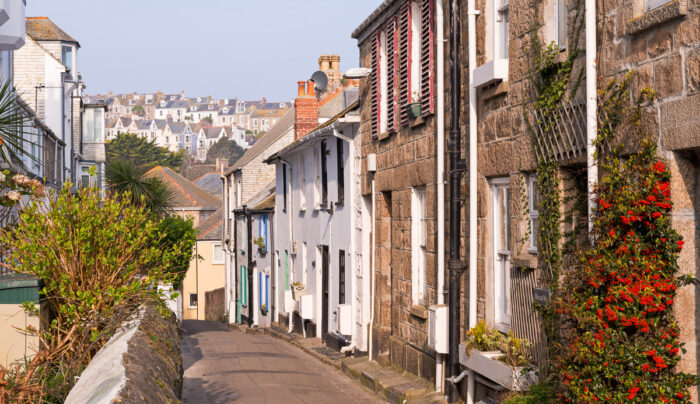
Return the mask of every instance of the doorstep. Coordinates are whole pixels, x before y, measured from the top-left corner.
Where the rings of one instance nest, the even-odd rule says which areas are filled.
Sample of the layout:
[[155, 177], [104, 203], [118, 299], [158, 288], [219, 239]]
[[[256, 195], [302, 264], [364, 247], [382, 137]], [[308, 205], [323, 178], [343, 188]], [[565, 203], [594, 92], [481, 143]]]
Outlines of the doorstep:
[[295, 333], [289, 333], [277, 323], [273, 323], [269, 328], [250, 328], [244, 325], [233, 324], [229, 327], [245, 333], [259, 335], [266, 335], [286, 341], [292, 345], [296, 346], [317, 359], [340, 370], [350, 378], [355, 380], [365, 388], [391, 403], [402, 404], [440, 404], [447, 403], [443, 396], [435, 394], [433, 382], [405, 372], [401, 373], [389, 367], [379, 365], [375, 362], [371, 362], [365, 357], [345, 357], [338, 352], [327, 347], [317, 338], [304, 338], [300, 335]]

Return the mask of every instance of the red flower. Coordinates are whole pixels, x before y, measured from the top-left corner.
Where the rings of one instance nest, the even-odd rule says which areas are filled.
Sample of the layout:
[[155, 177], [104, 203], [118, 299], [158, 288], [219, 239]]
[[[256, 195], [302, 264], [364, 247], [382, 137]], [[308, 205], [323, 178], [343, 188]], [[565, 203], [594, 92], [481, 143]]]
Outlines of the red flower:
[[663, 216], [662, 213], [658, 212], [653, 212], [652, 214], [652, 218], [659, 218]]
[[680, 240], [676, 243], [678, 244], [678, 248], [681, 249], [683, 248], [684, 242], [683, 240]]
[[628, 399], [630, 399], [630, 400], [635, 398], [636, 394], [640, 389], [639, 387], [635, 387], [628, 390], [631, 393], [628, 395]]
[[666, 169], [666, 168], [663, 162], [659, 161], [655, 163], [653, 167], [654, 169], [657, 173], [663, 173]]

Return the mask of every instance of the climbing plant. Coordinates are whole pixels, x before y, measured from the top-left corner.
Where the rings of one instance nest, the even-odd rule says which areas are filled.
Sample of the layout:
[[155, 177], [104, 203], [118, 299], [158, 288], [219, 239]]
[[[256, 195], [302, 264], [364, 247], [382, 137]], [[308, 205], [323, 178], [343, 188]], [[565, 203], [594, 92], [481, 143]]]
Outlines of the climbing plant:
[[[613, 81], [599, 93], [605, 122], [601, 127], [596, 144], [596, 156], [602, 172], [596, 191], [597, 206], [592, 234], [593, 246], [580, 254], [578, 265], [566, 278], [564, 292], [553, 303], [566, 331], [566, 343], [557, 375], [560, 388], [559, 397], [564, 402], [690, 402], [689, 387], [698, 383], [697, 377], [673, 369], [685, 351], [679, 337], [679, 330], [672, 307], [677, 289], [692, 280], [687, 277], [676, 277], [679, 268], [677, 260], [684, 241], [672, 227], [669, 215], [672, 205], [670, 194], [670, 172], [658, 157], [653, 139], [641, 130], [640, 119], [642, 105], [653, 97], [653, 92], [645, 89], [631, 107], [629, 84], [633, 74], [629, 74], [620, 81]], [[638, 151], [621, 158], [621, 147], [612, 147], [616, 132], [623, 127], [626, 135], [641, 142]]]

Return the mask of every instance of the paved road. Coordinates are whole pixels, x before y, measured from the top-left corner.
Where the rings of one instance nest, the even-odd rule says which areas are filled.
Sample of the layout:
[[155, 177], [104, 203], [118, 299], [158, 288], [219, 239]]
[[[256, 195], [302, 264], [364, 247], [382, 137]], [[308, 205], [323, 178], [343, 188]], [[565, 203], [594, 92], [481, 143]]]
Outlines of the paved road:
[[181, 345], [185, 370], [184, 374], [183, 401], [190, 404], [211, 403], [371, 403], [381, 402], [374, 396], [366, 392], [336, 369], [322, 363], [301, 350], [282, 341], [266, 336], [250, 335], [228, 329], [225, 325], [212, 322], [185, 320], [182, 325], [184, 329]]

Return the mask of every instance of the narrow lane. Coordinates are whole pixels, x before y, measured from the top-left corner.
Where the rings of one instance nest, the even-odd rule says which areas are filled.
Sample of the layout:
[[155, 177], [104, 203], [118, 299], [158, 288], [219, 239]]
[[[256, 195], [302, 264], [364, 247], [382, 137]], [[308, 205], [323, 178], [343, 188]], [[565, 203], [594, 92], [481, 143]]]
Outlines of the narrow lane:
[[222, 403], [374, 403], [381, 401], [361, 388], [336, 369], [320, 362], [299, 349], [284, 342], [267, 336], [250, 335], [228, 329], [224, 324], [203, 321], [185, 320], [182, 325], [184, 329], [181, 342], [184, 370], [183, 402], [189, 404]]

